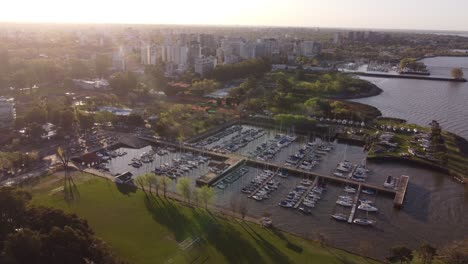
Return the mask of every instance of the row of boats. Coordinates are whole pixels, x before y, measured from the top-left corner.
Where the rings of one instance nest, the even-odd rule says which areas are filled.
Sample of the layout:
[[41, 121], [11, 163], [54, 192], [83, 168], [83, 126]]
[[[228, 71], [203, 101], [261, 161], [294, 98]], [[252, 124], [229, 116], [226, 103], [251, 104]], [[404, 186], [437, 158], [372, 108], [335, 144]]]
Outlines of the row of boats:
[[222, 190], [226, 189], [229, 185], [235, 182], [242, 177], [249, 171], [248, 168], [244, 167], [242, 167], [233, 171], [233, 172], [229, 174], [216, 184], [216, 186], [217, 188]]
[[230, 138], [210, 148], [211, 151], [222, 153], [232, 153], [237, 151], [242, 148], [247, 146], [251, 142], [261, 137], [267, 133], [262, 129], [258, 129], [252, 128], [241, 131], [240, 129], [237, 134]]
[[307, 215], [311, 214], [311, 209], [315, 207], [316, 204], [321, 198], [322, 193], [326, 190], [324, 185], [319, 184], [312, 186], [313, 182], [310, 180], [303, 180], [291, 191], [290, 191], [286, 197], [277, 204], [280, 206], [286, 208], [293, 208], [300, 203], [301, 203], [297, 210]]
[[196, 155], [190, 152], [179, 155], [181, 156], [173, 158], [171, 163], [167, 162], [162, 164], [154, 169], [155, 174], [164, 175], [174, 179], [178, 177], [182, 176], [187, 173], [194, 169], [198, 168], [200, 165], [204, 164], [210, 160], [210, 158], [205, 156], [200, 155]]
[[365, 165], [361, 164], [356, 166], [357, 165], [353, 165], [350, 161], [346, 160], [338, 163], [338, 164], [335, 171], [333, 175], [337, 177], [346, 178], [348, 178], [358, 182], [365, 182], [367, 179], [369, 170], [367, 169]]
[[254, 150], [247, 153], [249, 157], [264, 161], [268, 161], [274, 158], [276, 154], [280, 152], [284, 148], [288, 146], [293, 142], [297, 140], [297, 136], [293, 135], [277, 134], [274, 138], [267, 141], [267, 142], [263, 143]]
[[294, 154], [288, 157], [288, 158], [285, 162], [285, 166], [294, 166], [300, 169], [309, 171], [319, 164], [322, 159], [321, 156], [326, 154], [334, 148], [333, 144], [329, 143], [323, 143], [309, 142], [302, 147]]
[[263, 170], [260, 174], [256, 175], [248, 184], [241, 189], [241, 192], [250, 195], [254, 200], [261, 201], [265, 199], [268, 199], [270, 194], [274, 191], [278, 189], [280, 182], [273, 179], [275, 175], [274, 171], [268, 170]]
[[241, 125], [236, 125], [232, 126], [207, 138], [202, 141], [195, 144], [194, 146], [197, 147], [204, 147], [220, 140], [234, 133], [242, 131], [242, 129], [243, 129]]

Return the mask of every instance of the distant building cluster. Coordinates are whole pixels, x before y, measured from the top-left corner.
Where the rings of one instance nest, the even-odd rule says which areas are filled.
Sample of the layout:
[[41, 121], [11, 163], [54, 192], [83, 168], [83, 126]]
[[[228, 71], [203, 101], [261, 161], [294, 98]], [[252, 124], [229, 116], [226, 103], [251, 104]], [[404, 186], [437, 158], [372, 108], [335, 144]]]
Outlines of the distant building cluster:
[[209, 34], [166, 34], [162, 43], [153, 43], [149, 41], [142, 41], [140, 49], [141, 55], [141, 64], [146, 65], [153, 65], [161, 62], [166, 64], [166, 75], [180, 74], [191, 68], [202, 77], [207, 75], [218, 65], [233, 64], [245, 60], [256, 58], [264, 58], [276, 63], [283, 62], [293, 61], [298, 57], [303, 57], [312, 58], [321, 53], [321, 44], [315, 41], [297, 40], [281, 40], [273, 38], [264, 38], [253, 41], [238, 37], [219, 37]]
[[334, 44], [341, 44], [349, 42], [362, 41], [364, 41], [372, 43], [383, 41], [389, 37], [391, 35], [384, 33], [380, 32], [366, 31], [347, 31], [345, 32], [335, 32], [333, 40]]
[[16, 116], [16, 112], [14, 100], [13, 98], [8, 98], [1, 96], [0, 97], [0, 129], [8, 129], [13, 127]]

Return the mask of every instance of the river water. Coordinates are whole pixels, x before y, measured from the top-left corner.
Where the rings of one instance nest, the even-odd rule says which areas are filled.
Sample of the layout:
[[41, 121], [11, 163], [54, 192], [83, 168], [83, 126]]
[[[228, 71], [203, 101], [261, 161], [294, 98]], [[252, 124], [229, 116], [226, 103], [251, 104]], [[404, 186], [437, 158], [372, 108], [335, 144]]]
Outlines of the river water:
[[[382, 112], [383, 116], [400, 118], [405, 119], [409, 122], [421, 125], [427, 125], [434, 119], [440, 122], [443, 128], [449, 131], [468, 139], [468, 82], [463, 83], [421, 80], [399, 79], [393, 79], [362, 77], [364, 79], [374, 83], [384, 91], [379, 96], [353, 100], [354, 101], [374, 106]], [[437, 76], [450, 76], [450, 70], [454, 67], [459, 67], [463, 68], [465, 78], [468, 77], [468, 57], [436, 57], [422, 60], [428, 67], [432, 75]]]

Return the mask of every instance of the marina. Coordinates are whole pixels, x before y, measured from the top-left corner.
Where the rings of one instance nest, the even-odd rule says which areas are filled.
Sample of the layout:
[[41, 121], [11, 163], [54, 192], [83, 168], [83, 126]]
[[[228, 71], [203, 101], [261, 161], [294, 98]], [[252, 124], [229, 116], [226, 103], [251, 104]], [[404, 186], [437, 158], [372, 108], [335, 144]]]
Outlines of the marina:
[[[213, 202], [216, 206], [230, 208], [234, 201], [245, 203], [248, 208], [248, 214], [260, 217], [266, 214], [278, 225], [290, 232], [300, 234], [316, 233], [315, 229], [330, 233], [336, 246], [354, 247], [345, 241], [354, 236], [375, 237], [373, 230], [383, 229], [392, 232], [388, 235], [398, 235], [393, 225], [399, 221], [396, 215], [412, 213], [418, 206], [414, 199], [420, 191], [414, 187], [427, 183], [417, 179], [418, 185], [409, 184], [409, 179], [400, 181], [394, 188], [385, 188], [384, 183], [389, 175], [400, 178], [399, 170], [381, 165], [373, 164], [362, 164], [366, 154], [361, 147], [298, 135], [295, 141], [283, 148], [270, 161], [264, 161], [248, 156], [248, 152], [265, 141], [273, 139], [278, 132], [264, 129], [265, 135], [251, 142], [245, 147], [233, 153], [216, 152], [190, 144], [177, 144], [147, 137], [139, 137], [150, 146], [139, 149], [120, 148], [116, 151], [127, 152], [125, 156], [109, 159], [110, 172], [122, 173], [129, 171], [134, 177], [152, 171], [160, 164], [167, 163], [171, 166], [183, 153], [192, 153], [194, 157], [201, 156], [211, 160], [187, 172], [182, 176], [191, 178], [195, 184], [199, 184], [201, 178], [210, 175], [210, 180], [203, 183], [214, 187], [216, 193]], [[300, 152], [308, 144], [318, 146], [334, 146], [330, 150], [318, 155], [321, 161], [311, 170], [305, 170], [284, 163], [290, 156]], [[351, 179], [349, 172], [345, 178], [333, 175], [340, 162], [346, 161], [351, 162], [355, 173], [361, 164], [366, 168], [366, 175], [371, 171], [372, 175], [362, 182]], [[147, 152], [152, 149], [161, 154], [169, 152], [162, 156], [156, 155], [152, 163], [142, 163], [142, 167], [134, 168], [128, 165], [133, 157], [139, 158], [143, 152]], [[335, 203], [340, 196], [351, 196], [351, 206], [343, 206]], [[359, 209], [360, 205], [367, 202], [378, 208], [378, 212], [367, 211], [372, 207], [360, 207], [366, 210]], [[340, 230], [349, 224], [357, 227], [338, 234], [330, 230]], [[410, 175], [418, 174], [418, 169], [406, 169], [403, 174]], [[253, 181], [258, 182], [247, 192], [241, 192], [245, 187], [250, 185]], [[169, 190], [175, 191], [176, 177], [169, 187]], [[311, 188], [309, 180], [313, 183], [317, 182], [319, 188]], [[359, 186], [361, 186], [358, 199], [355, 199]], [[289, 193], [293, 191], [297, 192], [297, 198]], [[290, 201], [280, 205], [289, 196]], [[391, 216], [391, 225], [386, 219]], [[305, 227], [314, 225], [314, 230]], [[345, 186], [351, 187], [346, 189], [351, 193], [345, 192]], [[394, 207], [402, 208], [395, 211]], [[226, 137], [233, 137], [232, 133]], [[116, 162], [123, 159], [125, 162]], [[256, 127], [246, 126], [250, 129]]]

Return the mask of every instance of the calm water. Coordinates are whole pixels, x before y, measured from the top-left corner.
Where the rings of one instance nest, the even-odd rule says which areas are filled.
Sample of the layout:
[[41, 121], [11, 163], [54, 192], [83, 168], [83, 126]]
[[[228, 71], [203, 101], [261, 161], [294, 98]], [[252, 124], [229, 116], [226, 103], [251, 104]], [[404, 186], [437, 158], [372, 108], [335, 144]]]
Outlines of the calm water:
[[[378, 108], [384, 116], [400, 118], [408, 120], [408, 122], [422, 125], [426, 125], [435, 119], [439, 121], [444, 129], [455, 133], [468, 139], [468, 83], [461, 83], [419, 80], [399, 79], [372, 78], [362, 77], [374, 83], [384, 91], [378, 96], [368, 98], [353, 100], [354, 101], [374, 106]], [[437, 57], [423, 60], [426, 64], [433, 75], [442, 76], [450, 76], [450, 70], [454, 67], [459, 67], [464, 68], [464, 76], [468, 78], [468, 57]]]

